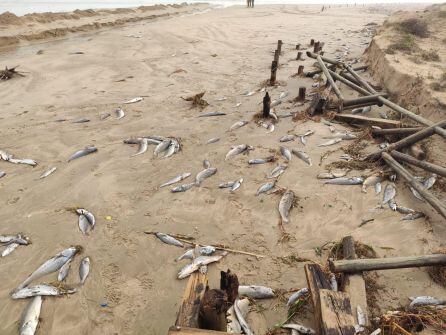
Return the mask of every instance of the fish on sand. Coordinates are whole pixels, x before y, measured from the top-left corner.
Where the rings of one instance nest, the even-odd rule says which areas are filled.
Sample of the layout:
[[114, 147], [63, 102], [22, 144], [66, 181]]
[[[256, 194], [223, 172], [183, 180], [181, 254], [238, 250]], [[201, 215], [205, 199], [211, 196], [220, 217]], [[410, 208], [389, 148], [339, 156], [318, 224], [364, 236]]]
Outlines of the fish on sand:
[[363, 183], [363, 178], [361, 177], [339, 177], [341, 178], [336, 178], [327, 180], [323, 183], [325, 184], [342, 185], [359, 185]]
[[240, 285], [238, 289], [239, 296], [244, 296], [253, 299], [266, 299], [273, 298], [275, 297], [275, 293], [271, 288], [263, 286], [253, 285], [246, 286], [244, 285]]
[[290, 162], [291, 160], [291, 151], [287, 148], [283, 146], [280, 146], [280, 151], [282, 156], [284, 157], [287, 162]]
[[178, 182], [183, 180], [189, 177], [192, 174], [187, 172], [188, 173], [183, 173], [175, 177], [160, 185], [160, 188], [171, 185]]
[[317, 145], [318, 147], [322, 147], [329, 146], [336, 144], [342, 141], [342, 139], [340, 138], [334, 138], [336, 139], [332, 139], [328, 141]]
[[80, 284], [82, 285], [86, 282], [85, 281], [89, 274], [90, 270], [90, 259], [89, 257], [85, 257], [81, 262], [80, 264], [79, 271]]
[[76, 152], [69, 157], [68, 162], [69, 162], [73, 160], [90, 154], [98, 151], [98, 149], [94, 146], [88, 146]]
[[312, 162], [311, 159], [307, 153], [303, 151], [299, 150], [293, 148], [292, 151], [293, 154], [295, 155], [307, 164], [307, 165], [312, 166]]
[[245, 144], [241, 144], [231, 148], [231, 150], [229, 150], [225, 157], [225, 160], [227, 160], [235, 156], [253, 149], [251, 146]]
[[154, 234], [156, 235], [155, 236], [163, 242], [167, 244], [179, 247], [184, 247], [183, 243], [179, 241], [173, 237], [167, 234], [158, 232]]
[[128, 100], [122, 103], [125, 104], [130, 104], [139, 102], [143, 100], [143, 98], [141, 97], [135, 97], [135, 98]]
[[289, 214], [294, 202], [295, 196], [293, 191], [289, 189], [285, 191], [285, 192], [280, 200], [278, 208], [282, 223], [289, 223]]
[[31, 297], [40, 296], [58, 296], [75, 293], [77, 290], [73, 288], [66, 288], [61, 285], [57, 286], [58, 287], [48, 284], [38, 284], [38, 285], [27, 287], [22, 288], [12, 292], [10, 297], [13, 299], [23, 299]]
[[40, 175], [39, 179], [42, 179], [47, 177], [52, 174], [52, 173], [56, 171], [57, 168], [55, 167], [53, 167], [45, 171]]
[[42, 303], [42, 296], [35, 296], [30, 300], [22, 314], [19, 326], [19, 335], [34, 335], [37, 329], [39, 321], [40, 314]]

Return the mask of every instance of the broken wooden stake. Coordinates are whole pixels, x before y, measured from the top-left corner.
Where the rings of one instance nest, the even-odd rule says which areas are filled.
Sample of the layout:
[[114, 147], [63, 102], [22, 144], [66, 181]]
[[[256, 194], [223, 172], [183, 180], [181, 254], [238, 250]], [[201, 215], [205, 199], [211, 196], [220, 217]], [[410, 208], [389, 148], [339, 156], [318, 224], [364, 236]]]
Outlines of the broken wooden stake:
[[300, 52], [297, 52], [296, 60], [301, 60], [302, 58], [302, 52], [298, 51]]
[[282, 44], [283, 44], [282, 40], [278, 40], [277, 46], [277, 50], [278, 50], [280, 56], [281, 52]]
[[267, 91], [263, 99], [263, 114], [262, 114], [264, 118], [268, 118], [270, 114], [270, 111], [271, 99], [268, 92]]
[[300, 50], [300, 44], [296, 44], [296, 50]]
[[279, 58], [280, 54], [279, 50], [276, 49], [274, 53], [274, 61], [278, 62], [277, 63], [278, 65], [279, 61]]
[[276, 79], [276, 75], [278, 64], [276, 61], [272, 61], [271, 70], [270, 85], [273, 86], [275, 85]]
[[316, 53], [320, 50], [319, 49], [320, 42], [318, 41], [314, 43], [314, 50], [313, 48], [315, 54]]
[[187, 284], [181, 304], [175, 325], [179, 327], [199, 328], [199, 312], [202, 300], [204, 296], [207, 286], [208, 282], [207, 275], [200, 272], [194, 272], [190, 277]]
[[297, 75], [302, 76], [304, 71], [304, 65], [299, 65]]
[[423, 169], [441, 176], [446, 178], [446, 168], [427, 162], [416, 159], [413, 157], [397, 151], [392, 151], [391, 150], [390, 155], [397, 160], [405, 162], [414, 166], [416, 166]]
[[311, 39], [310, 42], [310, 46], [313, 46], [315, 44], [315, 40], [313, 39]]
[[299, 101], [305, 101], [306, 93], [306, 87], [299, 87], [298, 98]]
[[355, 273], [365, 271], [406, 268], [434, 266], [442, 266], [446, 265], [446, 254], [434, 254], [432, 255], [413, 256], [405, 257], [392, 257], [369, 259], [339, 260], [329, 260], [330, 271], [337, 273]]

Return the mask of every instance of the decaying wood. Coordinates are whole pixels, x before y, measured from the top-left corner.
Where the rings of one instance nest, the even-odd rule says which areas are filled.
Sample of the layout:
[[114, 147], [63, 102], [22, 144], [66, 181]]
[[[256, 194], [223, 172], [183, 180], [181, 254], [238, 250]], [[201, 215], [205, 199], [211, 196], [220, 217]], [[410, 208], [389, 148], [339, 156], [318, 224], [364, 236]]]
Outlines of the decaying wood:
[[228, 301], [228, 297], [226, 292], [220, 289], [211, 289], [206, 291], [201, 303], [200, 307], [199, 318], [200, 324], [200, 328], [205, 329], [220, 331], [225, 331], [227, 327], [226, 317], [226, 313], [230, 305]]
[[446, 219], [446, 207], [444, 203], [434, 196], [418, 181], [393, 158], [387, 153], [383, 151], [382, 157], [387, 164], [400, 176], [408, 182], [428, 203], [441, 215]]
[[446, 254], [433, 254], [431, 255], [385, 258], [365, 259], [343, 260], [329, 260], [330, 271], [337, 273], [354, 273], [366, 271], [406, 268], [431, 266], [442, 266], [446, 265]]
[[411, 156], [397, 151], [391, 151], [390, 154], [392, 157], [399, 161], [402, 161], [418, 167], [441, 176], [446, 177], [446, 168], [439, 166], [435, 164], [424, 161], [418, 160]]
[[7, 80], [11, 79], [15, 76], [19, 76], [24, 77], [23, 73], [20, 72], [16, 70], [18, 66], [11, 68], [5, 67], [5, 70], [0, 70], [0, 80]]
[[314, 313], [318, 329], [317, 333], [321, 334], [322, 325], [322, 321], [320, 299], [320, 290], [325, 289], [330, 289], [331, 287], [322, 270], [320, 266], [316, 264], [305, 264], [305, 272], [309, 290], [310, 290], [311, 297], [314, 309]]
[[377, 126], [383, 128], [397, 128], [402, 126], [401, 122], [399, 121], [391, 120], [387, 120], [379, 118], [373, 118], [360, 115], [342, 114], [336, 114], [335, 117], [336, 120], [346, 122], [346, 123], [365, 124], [372, 126]]
[[321, 323], [321, 330], [320, 334], [325, 335], [355, 335], [355, 322], [353, 316], [349, 297], [347, 293], [334, 291], [323, 289], [320, 292]]
[[181, 304], [175, 325], [180, 327], [184, 327], [199, 328], [199, 313], [202, 299], [203, 299], [207, 286], [208, 282], [207, 275], [200, 272], [194, 272], [190, 277], [187, 284]]
[[313, 98], [307, 110], [308, 114], [312, 116], [316, 114], [321, 114], [324, 112], [327, 105], [332, 88], [331, 85], [327, 84], [327, 86], [323, 89], [322, 93], [317, 93], [313, 95]]
[[222, 332], [210, 330], [199, 329], [195, 328], [183, 327], [172, 326], [169, 330], [168, 335], [218, 335], [227, 334], [227, 332]]
[[238, 295], [239, 282], [237, 276], [234, 272], [233, 274], [228, 268], [228, 271], [221, 271], [220, 284], [220, 289], [225, 291], [227, 293], [229, 305], [233, 305]]
[[[358, 273], [356, 274], [344, 274], [341, 286], [342, 290], [348, 294], [350, 298], [350, 301], [354, 317], [356, 321], [356, 325], [358, 323], [356, 310], [359, 305], [361, 309], [364, 312], [367, 326], [369, 324], [368, 311], [366, 291], [365, 282], [362, 273]], [[350, 260], [353, 259], [357, 259], [355, 248], [353, 236], [346, 236], [342, 241], [343, 249], [343, 253], [344, 259]]]

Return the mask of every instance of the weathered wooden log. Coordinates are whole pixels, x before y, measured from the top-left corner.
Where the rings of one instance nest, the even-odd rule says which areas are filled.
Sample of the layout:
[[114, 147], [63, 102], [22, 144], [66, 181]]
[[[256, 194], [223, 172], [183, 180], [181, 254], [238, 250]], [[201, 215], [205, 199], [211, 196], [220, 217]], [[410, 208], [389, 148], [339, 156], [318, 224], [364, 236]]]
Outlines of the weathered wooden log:
[[404, 128], [384, 129], [379, 129], [373, 128], [371, 129], [372, 133], [372, 134], [377, 135], [387, 136], [387, 135], [391, 136], [406, 135], [410, 135], [414, 133], [418, 132], [424, 128], [422, 127], [414, 127], [410, 128]]
[[343, 103], [345, 107], [356, 105], [359, 105], [365, 103], [372, 103], [377, 105], [379, 102], [378, 97], [383, 95], [379, 94], [375, 94], [377, 95], [370, 95], [357, 98], [349, 99], [345, 99], [344, 98]]
[[446, 178], [446, 168], [443, 167], [435, 164], [424, 161], [419, 160], [409, 155], [396, 151], [391, 151], [390, 154], [392, 157], [399, 161], [402, 161], [412, 165], [423, 169], [441, 176]]
[[424, 128], [418, 132], [411, 135], [397, 142], [391, 144], [387, 147], [371, 154], [366, 157], [366, 160], [373, 161], [381, 158], [381, 153], [389, 151], [397, 150], [397, 151], [401, 149], [412, 145], [415, 143], [433, 135], [435, 132], [435, 128], [442, 127], [446, 124], [446, 120], [440, 122], [429, 127]]
[[318, 55], [317, 58], [316, 58], [323, 72], [335, 93], [339, 99], [343, 101], [344, 99], [341, 92], [340, 91], [333, 79], [321, 57], [321, 56]]
[[[340, 61], [335, 60], [324, 56], [321, 56], [322, 60], [326, 63], [327, 63], [339, 66], [344, 66], [344, 63]], [[308, 57], [315, 59], [317, 59], [318, 54], [314, 53], [310, 52], [312, 51], [307, 51], [306, 53]]]
[[393, 120], [389, 120], [378, 118], [373, 118], [360, 115], [344, 114], [335, 114], [334, 118], [339, 121], [350, 123], [366, 124], [372, 126], [377, 126], [381, 128], [396, 128], [401, 127], [401, 122], [399, 121]]
[[446, 265], [446, 254], [434, 254], [432, 255], [413, 256], [405, 257], [393, 257], [369, 259], [339, 260], [329, 260], [330, 271], [337, 273], [355, 273], [365, 271], [406, 268], [434, 266], [442, 266]]
[[393, 158], [387, 153], [383, 151], [382, 157], [387, 164], [399, 175], [405, 179], [434, 209], [441, 215], [446, 219], [446, 208], [445, 204], [435, 197], [406, 170]]
[[193, 328], [185, 327], [173, 326], [168, 330], [168, 335], [218, 335], [229, 334], [226, 332], [222, 332], [210, 330], [208, 330]]
[[299, 101], [304, 101], [306, 96], [306, 87], [299, 87], [298, 98]]
[[365, 95], [369, 95], [370, 93], [365, 89], [353, 83], [337, 73], [331, 70], [329, 70], [329, 71], [332, 76], [332, 77], [336, 79], [353, 89], [360, 93]]
[[278, 66], [278, 63], [276, 61], [272, 61], [271, 70], [270, 85], [273, 86], [275, 85], [276, 79], [276, 74]]
[[271, 99], [268, 92], [267, 91], [263, 99], [263, 116], [264, 118], [268, 118], [270, 114], [270, 111]]
[[228, 301], [230, 305], [233, 305], [235, 301], [238, 296], [238, 293], [239, 283], [237, 275], [233, 273], [228, 269], [227, 273], [226, 271], [221, 271], [220, 285], [220, 289], [225, 291], [226, 292], [228, 297]]
[[199, 312], [202, 300], [204, 296], [207, 286], [208, 281], [207, 276], [208, 275], [197, 272], [191, 275], [188, 281], [181, 304], [175, 325], [180, 327], [184, 327], [199, 328]]
[[352, 311], [349, 295], [343, 292], [339, 292], [323, 289], [320, 292], [321, 320], [321, 330], [320, 334], [325, 335], [356, 335], [355, 326], [355, 322]]

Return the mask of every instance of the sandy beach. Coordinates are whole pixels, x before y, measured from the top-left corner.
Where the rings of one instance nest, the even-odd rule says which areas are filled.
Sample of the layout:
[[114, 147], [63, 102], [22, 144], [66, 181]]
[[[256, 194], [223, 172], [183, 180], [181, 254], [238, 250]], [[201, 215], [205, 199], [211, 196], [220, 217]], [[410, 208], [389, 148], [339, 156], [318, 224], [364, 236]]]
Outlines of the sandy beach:
[[[287, 90], [290, 98], [274, 109], [279, 116], [305, 108], [291, 103], [301, 85], [311, 92], [312, 78], [292, 77], [301, 63], [310, 70], [315, 60], [296, 61], [295, 44], [300, 43], [305, 49], [311, 38], [323, 41], [326, 55], [342, 54], [348, 45], [348, 58], [360, 58], [372, 37], [374, 24], [380, 25], [394, 8], [388, 7], [336, 7], [320, 12], [321, 6], [271, 5], [248, 9], [242, 6], [218, 9], [202, 5], [159, 7], [148, 11], [112, 13], [38, 22], [34, 19], [0, 25], [0, 68], [18, 66], [25, 76], [0, 83], [1, 114], [0, 149], [19, 157], [36, 159], [38, 165], [33, 167], [0, 161], [0, 170], [7, 172], [0, 180], [0, 234], [25, 233], [33, 242], [0, 260], [2, 279], [0, 287], [0, 335], [17, 334], [18, 322], [27, 301], [10, 299], [9, 293], [43, 262], [71, 245], [81, 245], [85, 251], [73, 261], [67, 284], [77, 283], [79, 261], [87, 255], [92, 259], [90, 275], [78, 293], [65, 297], [44, 298], [39, 334], [164, 334], [174, 322], [186, 281], [175, 277], [186, 261], [174, 262], [186, 250], [164, 244], [144, 230], [191, 235], [202, 244], [219, 244], [267, 256], [263, 258], [230, 253], [219, 262], [208, 266], [211, 287], [218, 287], [220, 271], [230, 269], [238, 275], [241, 284], [257, 284], [285, 290], [307, 286], [302, 262], [285, 262], [292, 256], [324, 262], [313, 250], [330, 241], [338, 241], [348, 234], [373, 247], [380, 257], [429, 254], [443, 243], [446, 236], [443, 219], [427, 204], [416, 200], [402, 182], [396, 183], [398, 203], [424, 212], [428, 217], [412, 221], [401, 221], [401, 214], [379, 206], [383, 197], [371, 191], [362, 194], [360, 186], [325, 185], [315, 177], [344, 152], [337, 150], [320, 164], [320, 158], [327, 152], [350, 144], [345, 141], [330, 147], [318, 147], [330, 133], [326, 125], [311, 120], [294, 122], [289, 118], [280, 118], [273, 133], [269, 133], [253, 121], [254, 114], [261, 110], [262, 93], [258, 92], [269, 77], [273, 53], [279, 39], [284, 43], [277, 78], [282, 86], [266, 88], [273, 100]], [[277, 163], [249, 166], [247, 160], [276, 154], [280, 145], [279, 138], [288, 133], [302, 133], [314, 130], [305, 147], [298, 140], [284, 144], [288, 147], [306, 150], [314, 163], [310, 168], [294, 155], [277, 186], [292, 189], [298, 198], [298, 205], [291, 210], [290, 221], [284, 228], [292, 239], [280, 243], [278, 204], [281, 194], [255, 196], [256, 191], [271, 170], [285, 160], [279, 155]], [[433, 283], [423, 269], [402, 269], [377, 272], [377, 307], [385, 311], [407, 304], [409, 296], [427, 295], [444, 296], [444, 288]], [[149, 135], [172, 136], [181, 139], [182, 151], [166, 159], [154, 157], [152, 144], [145, 154], [133, 157], [139, 147], [122, 143], [124, 139]], [[255, 333], [262, 334], [286, 317], [285, 304], [277, 299], [258, 301], [257, 312], [249, 313]], [[184, 193], [170, 193], [171, 187], [159, 188], [160, 184], [182, 173], [191, 172], [188, 183], [202, 170], [204, 158], [219, 170], [216, 174]], [[87, 237], [78, 229], [78, 217], [66, 208], [84, 207], [96, 215], [96, 227]], [[224, 161], [231, 146], [247, 143], [255, 149], [248, 154]], [[209, 106], [201, 111], [180, 98], [203, 92]], [[98, 152], [67, 163], [69, 156], [88, 145], [97, 146]], [[234, 192], [218, 188], [218, 183], [244, 178], [242, 186]], [[302, 324], [314, 326], [310, 306], [305, 314], [295, 318]], [[198, 118], [200, 112], [225, 112], [225, 116]], [[250, 121], [246, 126], [228, 132], [231, 125], [240, 120]], [[112, 112], [121, 105], [126, 116], [118, 121]], [[44, 32], [64, 26], [68, 31], [53, 36]], [[53, 174], [44, 179], [38, 177], [50, 167], [58, 167]], [[368, 175], [371, 171], [350, 171], [349, 176]], [[123, 105], [126, 100], [143, 96], [139, 103]], [[53, 274], [43, 278], [40, 282], [54, 282]], [[207, 139], [220, 137], [217, 143], [206, 144]], [[359, 228], [362, 219], [375, 219]], [[95, 22], [115, 22], [100, 26], [93, 27]], [[113, 114], [102, 121], [100, 115], [106, 112]], [[85, 123], [72, 123], [81, 118], [90, 119]], [[252, 96], [243, 96], [246, 91], [257, 91]], [[336, 124], [338, 130], [350, 129]], [[382, 108], [374, 107], [376, 116]]]

